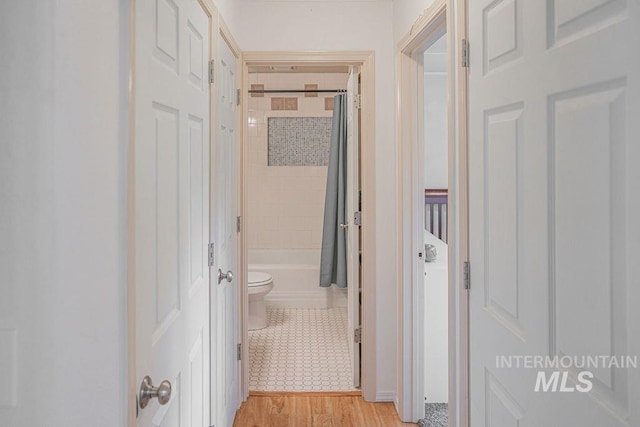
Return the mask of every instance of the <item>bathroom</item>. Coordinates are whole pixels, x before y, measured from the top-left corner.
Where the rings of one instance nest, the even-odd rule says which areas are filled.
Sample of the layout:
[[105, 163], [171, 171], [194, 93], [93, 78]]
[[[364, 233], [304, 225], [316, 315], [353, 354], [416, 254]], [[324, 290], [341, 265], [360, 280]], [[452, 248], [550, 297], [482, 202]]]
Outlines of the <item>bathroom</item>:
[[322, 238], [334, 96], [346, 90], [349, 77], [349, 68], [345, 66], [264, 66], [249, 67], [249, 85], [244, 177], [246, 211], [247, 255], [249, 291], [249, 392], [297, 392], [355, 391], [347, 338], [347, 288], [319, 287]]

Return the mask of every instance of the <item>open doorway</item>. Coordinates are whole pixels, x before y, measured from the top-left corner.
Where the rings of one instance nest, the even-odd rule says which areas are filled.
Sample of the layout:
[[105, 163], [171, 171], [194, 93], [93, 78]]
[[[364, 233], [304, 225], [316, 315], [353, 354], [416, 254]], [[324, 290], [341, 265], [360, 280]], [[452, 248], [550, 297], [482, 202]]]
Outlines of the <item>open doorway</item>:
[[420, 139], [423, 145], [422, 167], [416, 173], [422, 172], [424, 187], [424, 227], [422, 231], [424, 238], [424, 298], [423, 337], [424, 371], [422, 388], [425, 406], [425, 410], [423, 419], [426, 425], [437, 427], [446, 427], [448, 418], [448, 368], [449, 362], [448, 339], [448, 211], [448, 88], [447, 49], [446, 28], [442, 28], [443, 34], [430, 39], [422, 57], [422, 102], [423, 118]]
[[[338, 151], [337, 129], [346, 113], [343, 100], [346, 96], [351, 70], [346, 66], [282, 66], [267, 65], [249, 67], [248, 103], [245, 181], [245, 224], [247, 232], [249, 392], [340, 392], [356, 390], [348, 331], [348, 292], [346, 280], [331, 280], [321, 283], [323, 256], [322, 247], [327, 245], [324, 229], [332, 226], [326, 217], [325, 206], [338, 199], [346, 181], [338, 191], [334, 176], [340, 161], [335, 155]], [[346, 234], [353, 225], [340, 220], [340, 228], [334, 222], [332, 238], [345, 240]], [[358, 173], [356, 160], [354, 170], [342, 170], [348, 175]], [[358, 282], [347, 285], [360, 288]]]
[[398, 265], [402, 281], [400, 304], [402, 361], [400, 382], [401, 398], [398, 406], [403, 421], [419, 421], [424, 425], [442, 426], [453, 425], [466, 426], [468, 418], [468, 296], [464, 275], [467, 260], [466, 147], [466, 74], [461, 55], [465, 29], [463, 9], [450, 10], [451, 1], [438, 0], [425, 12], [399, 44], [398, 80], [399, 98], [398, 133], [399, 222]]
[[[244, 53], [243, 111], [244, 115], [243, 156], [242, 259], [244, 275], [242, 306], [243, 317], [242, 360], [244, 395], [288, 392], [336, 392], [361, 395], [360, 371], [366, 369], [366, 336], [362, 336], [361, 327], [367, 323], [366, 294], [361, 283], [374, 284], [361, 277], [361, 266], [366, 264], [373, 247], [364, 230], [370, 217], [361, 222], [360, 212], [373, 202], [370, 182], [360, 176], [369, 174], [373, 163], [371, 146], [360, 147], [360, 141], [371, 133], [370, 108], [366, 101], [372, 87], [367, 85], [370, 54], [355, 53], [352, 59], [343, 54], [273, 53], [270, 60], [260, 53]], [[343, 200], [343, 216], [335, 219], [335, 236], [343, 241], [346, 264], [344, 281], [333, 279], [321, 286], [321, 272], [326, 269], [323, 249], [326, 245], [328, 200], [335, 198], [330, 188], [332, 172], [332, 152], [336, 115], [344, 116], [345, 126]], [[316, 55], [318, 60], [309, 61], [309, 57]]]

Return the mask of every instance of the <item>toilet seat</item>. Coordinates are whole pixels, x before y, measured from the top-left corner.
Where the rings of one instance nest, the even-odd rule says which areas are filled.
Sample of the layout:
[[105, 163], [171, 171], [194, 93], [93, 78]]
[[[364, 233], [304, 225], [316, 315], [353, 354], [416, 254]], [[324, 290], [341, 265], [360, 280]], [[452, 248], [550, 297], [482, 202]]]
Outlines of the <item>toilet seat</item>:
[[272, 276], [265, 272], [258, 272], [252, 271], [248, 273], [248, 287], [256, 287], [266, 285], [272, 282]]

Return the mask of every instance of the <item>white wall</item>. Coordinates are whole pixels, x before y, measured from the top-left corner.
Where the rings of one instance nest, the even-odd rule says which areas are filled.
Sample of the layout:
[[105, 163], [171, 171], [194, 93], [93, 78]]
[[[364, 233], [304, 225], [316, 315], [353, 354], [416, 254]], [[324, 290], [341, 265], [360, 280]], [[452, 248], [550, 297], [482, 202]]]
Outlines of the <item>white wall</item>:
[[126, 39], [128, 2], [26, 1], [0, 3], [0, 54], [4, 63], [0, 83], [0, 242], [0, 333], [4, 338], [0, 359], [0, 418], [1, 426], [121, 426], [126, 424], [126, 276], [126, 167], [125, 162], [126, 74]]
[[239, 33], [240, 29], [239, 27], [241, 18], [240, 15], [240, 0], [212, 0], [219, 13], [223, 19], [229, 30], [234, 37]]
[[447, 109], [448, 96], [447, 89], [447, 73], [427, 72], [424, 76], [424, 144], [425, 167], [424, 182], [425, 188], [434, 189], [448, 189], [448, 170]]
[[423, 91], [424, 99], [424, 140], [425, 170], [424, 183], [426, 189], [448, 189], [448, 117], [447, 40], [445, 34], [427, 49], [423, 55], [424, 83]]
[[396, 371], [388, 368], [396, 365], [397, 325], [395, 247], [395, 184], [395, 149], [394, 46], [392, 1], [361, 1], [355, 2], [313, 1], [303, 2], [242, 1], [241, 6], [241, 23], [238, 31], [235, 35], [242, 50], [253, 51], [284, 51], [299, 50], [322, 51], [375, 50], [376, 106], [376, 239], [379, 248], [376, 255], [377, 297], [376, 311], [377, 315], [376, 387], [377, 396], [382, 399], [394, 399], [396, 392]]
[[410, 30], [411, 27], [415, 22], [434, 1], [435, 0], [396, 0], [393, 5], [394, 15], [393, 25], [394, 31], [394, 41], [396, 45]]

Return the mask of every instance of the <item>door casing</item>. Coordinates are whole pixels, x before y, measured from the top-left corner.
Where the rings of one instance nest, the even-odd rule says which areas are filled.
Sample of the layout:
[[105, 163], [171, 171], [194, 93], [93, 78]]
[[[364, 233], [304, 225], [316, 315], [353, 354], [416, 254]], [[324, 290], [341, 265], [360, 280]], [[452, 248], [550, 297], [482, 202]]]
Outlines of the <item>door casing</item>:
[[[363, 397], [369, 401], [376, 401], [376, 291], [375, 258], [376, 251], [375, 220], [375, 106], [374, 53], [369, 51], [309, 52], [303, 51], [261, 52], [242, 52], [242, 93], [245, 94], [249, 84], [249, 66], [260, 65], [343, 65], [360, 67], [361, 77], [361, 141], [360, 160], [361, 170], [360, 186], [362, 193], [362, 273], [361, 282], [368, 285], [362, 289], [362, 301], [361, 388]], [[248, 396], [248, 320], [248, 296], [246, 286], [241, 286], [241, 316], [240, 328], [242, 335], [242, 358], [241, 377], [242, 401]], [[247, 120], [248, 114], [248, 104], [243, 95], [242, 110], [242, 141], [241, 150], [242, 178], [247, 167], [247, 146], [244, 136], [248, 134]], [[241, 273], [246, 278], [248, 273], [247, 253], [248, 247], [247, 235], [244, 225], [240, 239], [241, 253], [240, 259]], [[247, 199], [243, 178], [241, 184], [241, 217], [246, 219]]]
[[418, 85], [418, 76], [422, 61], [419, 57], [424, 51], [425, 46], [446, 28], [448, 59], [448, 159], [449, 202], [448, 211], [448, 253], [449, 265], [448, 302], [449, 358], [454, 361], [449, 364], [449, 425], [464, 427], [469, 426], [468, 347], [468, 293], [463, 287], [463, 264], [468, 261], [467, 156], [467, 70], [462, 67], [460, 47], [466, 36], [466, 0], [436, 0], [413, 25], [410, 31], [399, 43], [397, 49], [397, 91], [399, 95], [397, 109], [397, 218], [397, 269], [399, 277], [398, 313], [400, 313], [398, 330], [399, 342], [398, 413], [403, 421], [416, 421], [424, 415], [424, 392], [422, 383], [424, 363], [424, 313], [419, 304], [424, 300], [423, 277], [417, 277], [417, 254], [417, 248], [422, 245], [423, 216], [419, 215], [421, 208], [415, 201], [417, 176], [422, 177], [423, 170], [417, 170], [415, 154], [424, 143], [421, 137], [422, 109], [419, 105], [422, 99]]

